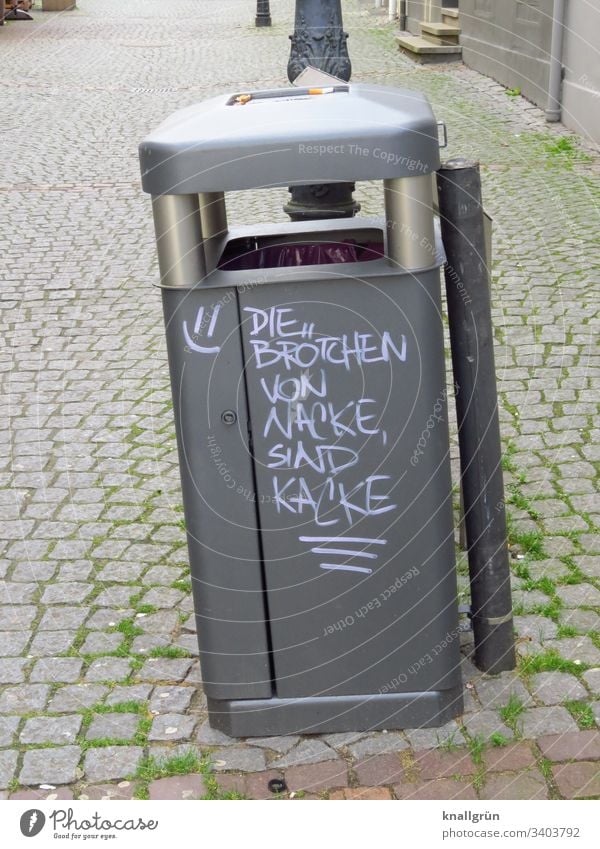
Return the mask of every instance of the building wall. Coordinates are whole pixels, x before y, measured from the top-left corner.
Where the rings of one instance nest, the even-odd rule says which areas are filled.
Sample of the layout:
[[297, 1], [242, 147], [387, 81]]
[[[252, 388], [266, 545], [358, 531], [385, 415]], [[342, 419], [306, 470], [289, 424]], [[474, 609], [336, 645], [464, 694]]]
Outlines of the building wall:
[[549, 77], [549, 54], [551, 41], [553, 0], [463, 0], [459, 1], [461, 34], [460, 41], [463, 48], [463, 61], [468, 65], [511, 88], [519, 87], [525, 97], [540, 105], [545, 104]]
[[407, 0], [407, 29], [412, 33], [420, 35], [420, 29], [419, 24], [421, 21], [434, 22], [438, 22], [442, 20], [441, 16], [442, 0]]
[[567, 5], [565, 40], [563, 59], [565, 74], [563, 85], [563, 105], [562, 120], [566, 126], [593, 141], [600, 142], [600, 4], [583, 3], [576, 0], [568, 0]]
[[[497, 80], [509, 88], [520, 88], [523, 95], [541, 107], [546, 108], [549, 76], [549, 62], [552, 30], [553, 0], [459, 0], [461, 35], [464, 62], [471, 67]], [[563, 57], [565, 76], [563, 87], [563, 121], [566, 126], [595, 141], [600, 141], [600, 5], [572, 0], [567, 0]]]

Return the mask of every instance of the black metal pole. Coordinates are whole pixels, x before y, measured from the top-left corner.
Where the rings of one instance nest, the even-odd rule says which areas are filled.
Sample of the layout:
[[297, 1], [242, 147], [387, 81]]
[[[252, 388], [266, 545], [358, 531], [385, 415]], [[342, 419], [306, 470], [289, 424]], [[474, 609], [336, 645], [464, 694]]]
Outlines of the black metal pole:
[[475, 664], [483, 671], [493, 674], [514, 668], [515, 660], [509, 565], [494, 355], [489, 272], [487, 267], [479, 164], [456, 158], [444, 164], [438, 173], [439, 206], [443, 241], [446, 254], [445, 277], [454, 378], [457, 389], [456, 400], [462, 481], [471, 591], [471, 607], [475, 646]]
[[[294, 33], [290, 36], [291, 48], [287, 71], [290, 82], [294, 81], [304, 68], [311, 66], [347, 82], [351, 75], [351, 64], [348, 53], [347, 43], [348, 35], [343, 28], [341, 0], [296, 0]], [[352, 193], [355, 187], [354, 183], [337, 183], [309, 186], [290, 187], [291, 199], [283, 208], [293, 221], [352, 217], [360, 210], [360, 204], [354, 200]]]
[[256, 10], [255, 25], [257, 27], [262, 27], [271, 26], [272, 23], [270, 11], [270, 4], [269, 0], [257, 0]]

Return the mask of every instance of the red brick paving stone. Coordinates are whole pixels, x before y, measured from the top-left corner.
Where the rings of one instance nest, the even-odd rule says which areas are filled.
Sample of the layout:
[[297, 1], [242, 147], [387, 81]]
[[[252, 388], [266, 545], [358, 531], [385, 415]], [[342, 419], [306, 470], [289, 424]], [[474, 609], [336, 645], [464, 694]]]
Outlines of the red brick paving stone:
[[109, 784], [91, 785], [82, 789], [78, 798], [82, 800], [132, 800], [136, 785], [132, 782], [125, 781], [118, 784]]
[[585, 760], [600, 759], [600, 732], [593, 730], [570, 732], [539, 737], [536, 741], [544, 756], [552, 761], [575, 760]]
[[[219, 774], [216, 778], [218, 784], [221, 791], [226, 792], [236, 792], [251, 800], [265, 800], [278, 798], [277, 794], [273, 794], [268, 788], [269, 781], [275, 778], [281, 779], [282, 773], [274, 770], [269, 770], [263, 772], [245, 775]], [[280, 794], [285, 797], [287, 794]]]
[[320, 790], [333, 789], [340, 787], [346, 787], [348, 783], [347, 768], [345, 762], [340, 760], [320, 763], [295, 766], [285, 770], [285, 780], [289, 790], [294, 791], [302, 790], [316, 792]]
[[420, 768], [421, 778], [426, 779], [448, 778], [454, 775], [472, 775], [477, 770], [467, 750], [449, 751], [442, 751], [433, 749], [415, 754], [416, 765]]
[[371, 757], [358, 762], [353, 768], [357, 776], [360, 785], [369, 786], [387, 785], [404, 779], [405, 774], [403, 765], [398, 755], [390, 753]]
[[494, 747], [483, 752], [483, 761], [487, 770], [491, 772], [515, 772], [532, 766], [535, 762], [535, 756], [529, 744], [525, 742], [520, 742], [501, 747]]
[[336, 790], [329, 794], [329, 800], [391, 800], [390, 789], [382, 787], [355, 787]]
[[596, 762], [580, 762], [569, 764], [563, 764], [559, 766], [551, 766], [558, 789], [562, 796], [568, 799], [592, 796], [600, 796], [600, 764]]
[[[249, 799], [257, 800], [272, 799], [278, 798], [277, 794], [273, 794], [268, 787], [268, 782], [275, 778], [281, 779], [283, 775], [279, 771], [271, 770], [253, 774], [247, 774], [245, 777], [245, 791], [244, 795]], [[286, 796], [285, 791], [281, 796]]]
[[149, 788], [149, 796], [150, 800], [187, 800], [198, 799], [205, 795], [206, 791], [204, 780], [202, 776], [198, 774], [192, 774], [188, 775], [179, 775], [156, 780], [150, 783]]
[[477, 796], [471, 783], [464, 780], [440, 779], [417, 784], [404, 783], [394, 786], [394, 792], [397, 799], [408, 800], [452, 800], [457, 799], [476, 800]]
[[245, 777], [244, 775], [224, 774], [219, 774], [216, 780], [220, 791], [225, 793], [230, 792], [237, 793], [241, 795], [246, 795]]
[[20, 790], [10, 794], [9, 799], [12, 800], [71, 800], [74, 798], [73, 793], [68, 787], [58, 787], [53, 790]]
[[480, 793], [480, 799], [516, 800], [548, 799], [548, 789], [543, 776], [538, 770], [534, 769], [523, 773], [495, 774], [488, 777], [484, 786]]

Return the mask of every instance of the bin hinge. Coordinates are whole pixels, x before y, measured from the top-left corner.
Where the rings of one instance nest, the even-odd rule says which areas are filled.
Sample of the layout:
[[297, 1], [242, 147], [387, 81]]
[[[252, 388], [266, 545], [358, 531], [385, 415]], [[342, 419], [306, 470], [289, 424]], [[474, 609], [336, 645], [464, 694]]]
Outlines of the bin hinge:
[[[438, 143], [440, 148], [446, 148], [448, 145], [448, 138], [447, 129], [446, 125], [444, 121], [437, 121], [438, 131]], [[441, 131], [441, 140], [440, 140], [440, 129]]]

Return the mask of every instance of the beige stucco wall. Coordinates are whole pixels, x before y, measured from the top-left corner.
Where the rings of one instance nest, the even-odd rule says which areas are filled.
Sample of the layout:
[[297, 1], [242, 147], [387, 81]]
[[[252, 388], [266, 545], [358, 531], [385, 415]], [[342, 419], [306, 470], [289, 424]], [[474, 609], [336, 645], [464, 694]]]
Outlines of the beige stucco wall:
[[600, 2], [583, 2], [583, 0], [567, 0], [566, 26], [563, 59], [565, 74], [563, 85], [563, 124], [591, 140], [600, 143]]

